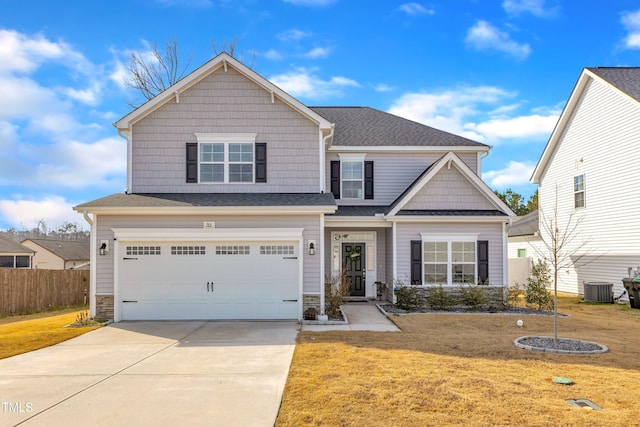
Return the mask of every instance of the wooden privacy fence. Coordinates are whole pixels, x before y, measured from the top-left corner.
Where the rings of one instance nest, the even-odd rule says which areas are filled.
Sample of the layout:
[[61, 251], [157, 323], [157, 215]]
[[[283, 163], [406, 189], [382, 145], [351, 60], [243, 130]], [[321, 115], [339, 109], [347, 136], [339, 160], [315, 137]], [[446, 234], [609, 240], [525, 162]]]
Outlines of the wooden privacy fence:
[[41, 311], [69, 306], [82, 305], [89, 301], [90, 270], [57, 270], [0, 268], [0, 315], [4, 316], [23, 313]]

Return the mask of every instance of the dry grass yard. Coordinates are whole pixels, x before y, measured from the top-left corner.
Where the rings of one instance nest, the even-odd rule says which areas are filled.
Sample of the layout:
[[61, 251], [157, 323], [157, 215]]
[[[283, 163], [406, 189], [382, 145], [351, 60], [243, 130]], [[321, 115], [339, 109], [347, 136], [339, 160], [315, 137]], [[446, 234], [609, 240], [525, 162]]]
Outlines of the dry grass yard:
[[2, 318], [0, 320], [0, 359], [50, 346], [83, 334], [98, 327], [67, 328], [63, 326], [73, 323], [81, 311], [76, 308], [68, 310]]
[[[393, 321], [402, 329], [402, 333], [345, 332], [300, 332], [277, 423], [278, 426], [429, 426], [452, 425], [523, 426], [597, 426], [640, 425], [640, 310], [631, 310], [628, 305], [587, 305], [574, 298], [561, 298], [558, 310], [571, 316], [559, 319], [559, 337], [594, 341], [609, 347], [609, 353], [594, 355], [563, 355], [532, 352], [516, 348], [512, 341], [522, 335], [553, 335], [553, 317], [488, 314], [421, 314], [393, 316]], [[603, 408], [599, 411], [576, 408], [567, 403], [566, 399], [588, 399]], [[555, 376], [571, 378], [576, 384], [569, 386], [552, 383]], [[524, 328], [518, 328], [515, 321], [524, 319]]]

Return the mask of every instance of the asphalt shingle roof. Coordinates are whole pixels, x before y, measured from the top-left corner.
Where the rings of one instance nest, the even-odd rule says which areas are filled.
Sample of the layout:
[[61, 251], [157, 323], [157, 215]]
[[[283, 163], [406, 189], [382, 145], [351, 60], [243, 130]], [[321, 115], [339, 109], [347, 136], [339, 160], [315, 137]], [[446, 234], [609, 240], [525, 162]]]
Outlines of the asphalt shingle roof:
[[75, 209], [109, 207], [129, 207], [134, 208], [143, 207], [227, 207], [260, 206], [335, 206], [335, 201], [331, 193], [320, 194], [300, 193], [142, 193], [132, 194], [118, 193], [79, 205]]
[[308, 107], [336, 125], [332, 144], [338, 146], [431, 146], [440, 147], [463, 146], [486, 147], [486, 145], [466, 138], [443, 131], [369, 107]]
[[34, 252], [33, 250], [22, 245], [10, 239], [0, 236], [0, 253], [23, 254], [33, 254]]
[[595, 67], [587, 69], [605, 80], [635, 99], [640, 102], [640, 67]]
[[516, 219], [513, 224], [508, 233], [508, 237], [527, 236], [533, 236], [535, 232], [539, 231], [539, 211], [535, 210], [527, 214]]
[[81, 260], [90, 260], [90, 243], [87, 241], [72, 241], [58, 240], [36, 239], [26, 239], [30, 240], [38, 245], [55, 254], [66, 261]]

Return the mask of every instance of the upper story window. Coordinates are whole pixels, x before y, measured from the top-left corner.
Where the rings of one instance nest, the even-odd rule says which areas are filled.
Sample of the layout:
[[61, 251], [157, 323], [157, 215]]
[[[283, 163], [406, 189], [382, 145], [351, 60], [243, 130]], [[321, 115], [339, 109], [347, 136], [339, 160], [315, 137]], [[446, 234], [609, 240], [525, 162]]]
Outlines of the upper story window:
[[346, 199], [363, 199], [364, 175], [364, 161], [342, 161], [342, 197]]
[[581, 208], [585, 207], [585, 185], [584, 174], [582, 174], [574, 177], [574, 208]]
[[197, 166], [197, 179], [191, 178], [195, 173], [189, 170], [189, 150], [187, 146], [187, 182], [214, 183], [243, 183], [266, 182], [266, 145], [262, 143], [255, 143], [256, 134], [203, 134], [197, 133], [198, 148], [197, 153], [197, 161], [192, 161], [192, 170]]
[[374, 176], [373, 161], [365, 161], [365, 154], [339, 154], [340, 161], [331, 161], [331, 191], [336, 199], [374, 199]]

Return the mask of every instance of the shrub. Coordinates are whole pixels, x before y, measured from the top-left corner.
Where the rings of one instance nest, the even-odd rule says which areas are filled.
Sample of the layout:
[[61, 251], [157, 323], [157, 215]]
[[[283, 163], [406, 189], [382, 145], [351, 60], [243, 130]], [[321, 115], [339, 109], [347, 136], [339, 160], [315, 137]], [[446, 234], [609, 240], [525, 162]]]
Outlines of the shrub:
[[484, 292], [483, 288], [476, 286], [460, 286], [460, 299], [463, 304], [468, 306], [475, 310], [479, 310], [486, 304], [488, 300]]
[[430, 307], [437, 310], [444, 310], [448, 309], [457, 304], [457, 299], [452, 295], [446, 292], [440, 284], [438, 287], [432, 287], [429, 291], [427, 301]]
[[333, 318], [339, 317], [340, 315], [339, 310], [345, 299], [349, 294], [349, 282], [346, 269], [342, 269], [340, 272], [335, 274], [328, 278], [325, 285], [327, 292], [325, 292], [325, 308], [326, 314]]
[[416, 287], [412, 286], [400, 285], [402, 286], [396, 286], [394, 290], [396, 297], [396, 303], [399, 308], [406, 310], [410, 310], [417, 307], [423, 305], [423, 299], [420, 294], [420, 290]]
[[539, 311], [551, 311], [553, 308], [553, 297], [549, 291], [549, 287], [551, 282], [551, 276], [548, 265], [543, 261], [541, 260], [533, 264], [532, 269], [532, 273], [525, 288], [525, 300], [527, 305], [535, 307]]
[[524, 296], [524, 286], [518, 283], [515, 283], [514, 286], [508, 289], [507, 302], [508, 306], [512, 307], [516, 307], [520, 305], [521, 298]]

